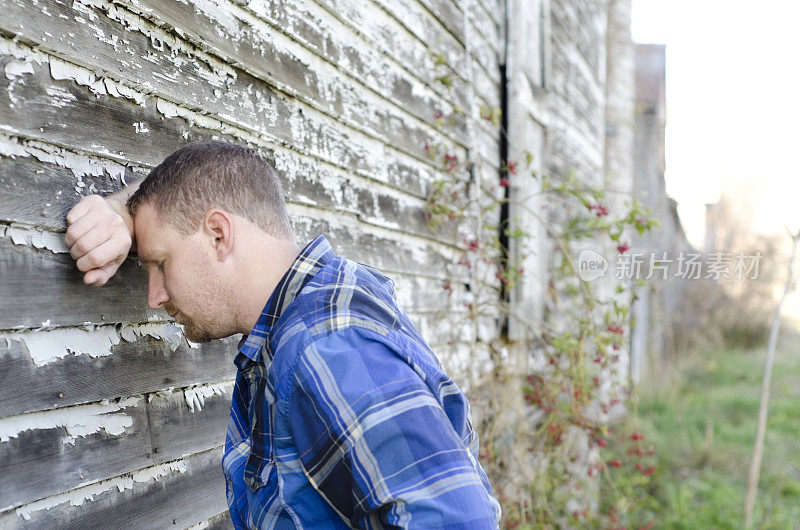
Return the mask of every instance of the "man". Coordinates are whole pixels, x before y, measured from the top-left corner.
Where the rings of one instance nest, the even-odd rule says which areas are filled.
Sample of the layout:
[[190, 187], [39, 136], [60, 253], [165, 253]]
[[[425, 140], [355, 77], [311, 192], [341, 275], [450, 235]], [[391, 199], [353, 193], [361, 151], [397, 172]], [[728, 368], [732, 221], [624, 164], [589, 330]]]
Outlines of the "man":
[[235, 363], [238, 369], [223, 457], [228, 505], [236, 528], [497, 528], [500, 510], [478, 458], [478, 439], [470, 423], [468, 403], [393, 297], [393, 283], [379, 271], [335, 255], [323, 235], [299, 250], [290, 227], [281, 185], [270, 166], [253, 151], [223, 141], [188, 145], [166, 158], [143, 182], [107, 199], [87, 196], [69, 213], [66, 242], [87, 284], [103, 285], [115, 272], [136, 240], [138, 258], [148, 270], [148, 304], [154, 309], [164, 308], [184, 328], [187, 339], [201, 342], [243, 333]]

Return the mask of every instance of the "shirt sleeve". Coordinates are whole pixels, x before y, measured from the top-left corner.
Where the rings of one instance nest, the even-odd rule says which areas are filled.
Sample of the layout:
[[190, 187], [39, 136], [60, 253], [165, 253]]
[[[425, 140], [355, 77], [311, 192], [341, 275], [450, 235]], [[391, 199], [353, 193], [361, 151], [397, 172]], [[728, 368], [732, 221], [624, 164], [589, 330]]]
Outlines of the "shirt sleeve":
[[306, 348], [296, 367], [288, 412], [293, 436], [305, 474], [315, 488], [351, 526], [363, 528], [496, 528], [495, 511], [470, 454], [457, 434], [441, 406], [418, 373], [382, 342], [364, 339], [356, 332], [345, 330], [317, 340]]

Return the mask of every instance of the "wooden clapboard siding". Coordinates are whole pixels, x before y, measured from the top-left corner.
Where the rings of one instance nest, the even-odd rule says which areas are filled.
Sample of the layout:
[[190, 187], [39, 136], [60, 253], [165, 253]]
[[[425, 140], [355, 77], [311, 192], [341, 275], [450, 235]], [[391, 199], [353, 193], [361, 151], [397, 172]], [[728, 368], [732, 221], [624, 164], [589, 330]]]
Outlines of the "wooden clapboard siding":
[[[185, 119], [163, 119], [172, 116], [173, 108], [165, 109], [161, 99], [144, 95], [144, 107], [127, 99], [95, 94], [71, 80], [52, 80], [47, 64], [39, 65], [32, 63], [34, 73], [12, 81], [3, 76], [0, 85], [0, 120], [15, 124], [16, 131], [31, 138], [44, 134], [48, 141], [61, 145], [92, 145], [99, 150], [117, 154], [136, 164], [155, 166], [166, 156], [190, 140], [195, 141], [210, 136], [210, 132], [226, 132], [229, 139], [262, 143], [258, 135], [273, 136], [272, 144], [290, 145], [330, 164], [356, 172], [367, 178], [390, 182], [395, 175], [403, 177], [403, 165], [411, 165], [412, 171], [426, 166], [408, 157], [379, 157], [372, 153], [385, 152], [388, 147], [376, 147], [373, 141], [355, 131], [345, 134], [322, 121], [320, 115], [311, 109], [296, 108], [293, 115], [282, 114], [268, 131], [244, 130], [224, 126], [221, 122], [208, 118], [203, 124], [203, 115], [186, 110], [189, 120], [196, 119], [204, 128], [194, 126]], [[148, 133], [136, 135], [134, 124]], [[71, 127], [71, 123], [83, 123], [81, 128]], [[52, 103], [57, 95], [57, 105]], [[359, 146], [359, 138], [365, 142]]]
[[462, 47], [465, 47], [465, 37], [464, 20], [463, 15], [459, 7], [450, 0], [415, 0], [421, 5], [451, 34]]
[[[398, 300], [460, 383], [468, 384], [489, 358], [465, 346], [475, 335], [490, 335], [498, 320], [489, 314], [476, 327], [465, 322], [463, 285], [446, 292], [445, 282], [471, 281], [456, 265], [462, 243], [451, 225], [431, 232], [425, 221], [425, 200], [432, 182], [446, 176], [441, 161], [427, 156], [426, 141], [464, 159], [467, 152], [485, 168], [481, 177], [491, 183], [499, 166], [499, 132], [472, 113], [482, 105], [499, 105], [500, 0], [463, 4], [449, 0], [282, 0], [276, 1], [200, 0], [7, 0], [0, 9], [0, 81], [0, 423], [31, 426], [0, 445], [0, 528], [189, 527], [230, 528], [220, 464], [231, 393], [211, 394], [193, 413], [185, 396], [199, 388], [231, 388], [236, 337], [192, 347], [146, 336], [110, 346], [110, 355], [75, 351], [44, 362], [20, 338], [42, 338], [45, 333], [84, 333], [79, 328], [96, 326], [95, 333], [120, 333], [143, 324], [166, 325], [163, 313], [146, 308], [146, 274], [132, 256], [103, 288], [86, 287], [68, 254], [34, 246], [36, 241], [63, 238], [66, 212], [85, 194], [111, 192], [144, 175], [170, 153], [189, 142], [220, 138], [253, 146], [272, 161], [284, 186], [298, 244], [325, 233], [339, 254], [378, 267], [395, 280]], [[131, 420], [121, 434], [98, 429], [63, 445], [68, 426], [42, 426], [36, 418], [84, 412], [134, 396], [140, 400], [118, 412]], [[158, 480], [131, 481], [131, 473], [158, 475]], [[60, 501], [79, 497], [94, 492], [77, 507]], [[435, 78], [449, 72], [453, 85], [448, 89]], [[437, 53], [444, 53], [448, 65], [433, 64]], [[437, 123], [439, 111], [455, 118]]]
[[140, 528], [145, 529], [186, 528], [215, 516], [226, 508], [224, 480], [220, 464], [223, 449], [219, 447], [179, 459], [176, 463], [177, 470], [164, 472], [158, 479], [151, 479], [141, 482], [124, 483], [126, 476], [118, 477], [96, 486], [97, 492], [77, 506], [70, 505], [68, 500], [48, 509], [40, 508], [30, 512], [29, 519], [24, 519], [13, 510], [0, 514], [0, 527], [12, 529], [21, 528], [57, 528], [82, 530], [90, 528]]
[[222, 394], [205, 397], [201, 410], [196, 405], [193, 411], [187, 405], [186, 398], [183, 390], [175, 390], [149, 395], [147, 405], [150, 428], [150, 438], [153, 450], [152, 459], [157, 462], [165, 462], [177, 459], [186, 454], [192, 454], [224, 443], [231, 405], [233, 381], [221, 386], [227, 390]]
[[551, 153], [548, 170], [561, 175], [573, 170], [582, 179], [595, 185], [602, 183], [604, 120], [603, 108], [604, 94], [605, 64], [600, 64], [601, 48], [598, 44], [604, 39], [605, 19], [600, 7], [574, 2], [551, 2], [552, 68], [551, 96], [549, 110], [552, 116]]
[[[444, 54], [457, 87], [458, 79], [466, 79], [473, 93], [477, 94], [484, 104], [497, 104], [499, 91], [499, 73], [496, 61], [491, 60], [492, 54], [487, 54], [480, 60], [474, 55], [485, 52], [473, 43], [467, 49], [443, 25], [433, 18], [425, 7], [417, 2], [406, 2], [402, 0], [373, 0], [394, 18], [397, 25], [403, 28], [414, 38], [408, 40], [422, 46], [429, 54], [438, 53]], [[369, 11], [350, 6], [353, 0], [317, 0], [331, 6], [332, 11], [342, 12], [357, 18], [358, 28], [368, 23]], [[423, 63], [421, 67], [429, 69], [433, 72], [439, 72], [442, 68]], [[421, 64], [418, 59], [408, 64], [415, 66]], [[465, 105], [467, 97], [459, 105]], [[372, 30], [371, 35], [380, 33]]]
[[193, 348], [184, 342], [174, 351], [167, 342], [149, 336], [139, 337], [134, 343], [123, 340], [110, 348], [112, 355], [95, 356], [72, 353], [41, 365], [35, 363], [32, 356], [38, 352], [31, 352], [23, 341], [12, 339], [5, 341], [0, 333], [0, 418], [8, 416], [89, 402], [154, 392], [170, 387], [178, 388], [230, 379], [235, 376], [236, 337], [214, 341]]
[[[224, 28], [181, 2], [155, 2], [147, 11], [163, 17], [195, 34], [203, 35], [202, 43], [216, 53], [196, 53], [192, 45], [163, 31], [158, 27], [121, 9], [108, 10], [108, 17], [102, 9], [79, 6], [78, 10], [50, 0], [44, 0], [50, 17], [39, 10], [30, 10], [26, 0], [12, 0], [7, 8], [8, 16], [0, 28], [19, 34], [26, 39], [59, 55], [68, 53], [80, 63], [91, 68], [99, 68], [132, 83], [142, 82], [145, 89], [173, 102], [200, 109], [240, 126], [296, 143], [299, 138], [291, 138], [289, 118], [304, 121], [310, 137], [315, 131], [313, 113], [299, 104], [300, 100], [328, 116], [351, 126], [356, 140], [360, 135], [391, 139], [393, 148], [406, 148], [422, 159], [424, 140], [432, 130], [418, 131], [420, 125], [393, 106], [370, 101], [365, 87], [347, 83], [348, 79], [329, 63], [311, 64], [294, 54], [278, 48], [263, 35], [256, 36], [245, 24], [239, 24], [226, 35]], [[124, 40], [126, 51], [136, 57], [148, 57], [148, 60], [129, 60], [104, 40], [116, 42]], [[48, 38], [43, 32], [55, 26], [61, 37], [57, 39]], [[231, 68], [223, 59], [231, 55], [244, 70]], [[158, 42], [172, 53], [155, 54], [154, 42]], [[97, 44], [90, 48], [77, 46], [75, 42], [88, 41]], [[83, 14], [93, 16], [87, 24], [75, 19]], [[124, 28], [115, 19], [124, 21], [137, 31]], [[289, 99], [279, 92], [287, 93], [300, 99]], [[316, 134], [326, 138], [318, 124]], [[424, 101], [417, 106], [432, 106]], [[67, 36], [77, 32], [75, 40]], [[314, 71], [315, 65], [324, 71]], [[271, 117], [267, 123], [257, 123]]]
[[[399, 228], [402, 232], [446, 242], [445, 232], [434, 233], [429, 230], [424, 217], [425, 202], [387, 185], [364, 181], [334, 167], [318, 163], [312, 159], [297, 157], [283, 150], [278, 156], [266, 149], [263, 153], [272, 161], [277, 162], [290, 208], [296, 203], [337, 211], [347, 211], [356, 215], [364, 222]], [[40, 161], [33, 155], [24, 152], [25, 142], [7, 143], [24, 153], [13, 158], [0, 157], [0, 221], [31, 224], [58, 230], [66, 228], [65, 215], [82, 195], [93, 193], [108, 194], [123, 187], [122, 180], [99, 168], [102, 174], [77, 178], [72, 170], [59, 165], [54, 161]], [[126, 182], [141, 178], [151, 168], [136, 168], [135, 172], [129, 167], [124, 169]], [[98, 165], [115, 163], [100, 157], [90, 157]], [[60, 147], [49, 145], [51, 152], [65, 152]], [[90, 160], [88, 156], [79, 156], [84, 160]], [[40, 147], [47, 145], [38, 141]]]
[[146, 303], [146, 271], [132, 259], [126, 260], [117, 273], [103, 289], [93, 289], [83, 284], [83, 277], [69, 254], [55, 253], [47, 249], [36, 249], [31, 246], [13, 244], [10, 238], [2, 237], [0, 243], [0, 299], [8, 310], [0, 311], [0, 329], [10, 329], [16, 327], [38, 328], [49, 319], [51, 325], [80, 325], [87, 321], [92, 323], [136, 321], [144, 321], [153, 314]]
[[[72, 432], [75, 424], [67, 421], [61, 426], [23, 431], [0, 444], [0, 466], [4, 471], [4, 479], [0, 484], [1, 508], [14, 507], [57, 493], [70, 490], [88, 482], [103, 480], [148, 466], [162, 463], [219, 446], [224, 442], [230, 407], [232, 382], [228, 381], [219, 386], [226, 392], [205, 398], [202, 406], [190, 410], [184, 393], [192, 390], [181, 389], [122, 399], [121, 405], [130, 401], [135, 403], [110, 413], [107, 416], [125, 417], [129, 424], [122, 432], [109, 433], [100, 428], [88, 434], [64, 441]], [[33, 416], [63, 418], [69, 412], [92, 411], [98, 404], [91, 403], [39, 412], [28, 415], [33, 423]], [[20, 422], [25, 422], [25, 415], [12, 418]]]
[[[181, 0], [167, 2], [149, 0], [128, 4], [131, 9], [156, 18], [166, 24], [179, 27], [185, 32], [207, 36], [198, 45], [214, 50], [215, 54], [267, 79], [274, 79], [275, 84], [289, 91], [302, 89], [297, 87], [300, 81], [308, 86], [308, 93], [297, 94], [318, 105], [324, 105], [327, 99], [337, 105], [328, 110], [334, 115], [344, 113], [349, 119], [362, 120], [379, 109], [373, 108], [383, 102], [402, 110], [401, 114], [393, 113], [393, 119], [403, 119], [402, 114], [409, 114], [429, 124], [434, 121], [430, 109], [435, 105], [444, 103], [427, 87], [419, 86], [405, 70], [375, 54], [371, 49], [360, 50], [342, 39], [342, 27], [332, 24], [336, 20], [317, 16], [302, 2], [286, 2], [247, 8], [225, 0], [218, 0], [204, 10]], [[448, 131], [456, 139], [464, 135], [459, 127], [452, 126]], [[355, 104], [351, 95], [357, 91], [359, 107], [351, 109], [347, 106]], [[316, 80], [309, 79], [316, 67], [321, 69]], [[291, 39], [281, 48], [281, 33]], [[297, 77], [283, 79], [287, 70]], [[371, 101], [372, 92], [380, 97]], [[340, 83], [342, 94], [335, 93]], [[325, 81], [333, 85], [321, 88]], [[389, 130], [376, 129], [385, 135]], [[322, 59], [318, 66], [314, 57]], [[271, 63], [268, 74], [264, 68]], [[281, 68], [274, 68], [275, 63], [281, 64]], [[259, 54], [248, 60], [253, 53]], [[349, 84], [351, 78], [356, 84]]]
[[[101, 428], [84, 436], [76, 436], [70, 442], [64, 441], [70, 435], [68, 425], [76, 426], [77, 422], [69, 422], [64, 426], [23, 431], [6, 441], [0, 441], [0, 467], [3, 471], [3, 479], [0, 483], [1, 509], [11, 506], [15, 507], [38, 499], [72, 489], [83, 483], [104, 479], [144, 467], [151, 463], [149, 456], [151, 451], [145, 398], [140, 396], [137, 402], [109, 415], [117, 417], [125, 417], [130, 423], [121, 434], [110, 434]], [[64, 409], [33, 413], [37, 416], [61, 417], [68, 412]], [[81, 407], [89, 413], [95, 405], [78, 405], [70, 410], [80, 413]], [[25, 416], [14, 418], [20, 422], [25, 422]]]
[[[315, 26], [317, 22], [324, 24], [331, 19], [338, 20], [366, 44], [365, 48], [375, 50], [390, 58], [413, 77], [425, 83], [426, 87], [435, 92], [443, 99], [453, 105], [461, 105], [471, 89], [470, 82], [463, 76], [458, 68], [454, 68], [453, 90], [446, 90], [436, 79], [439, 73], [434, 61], [434, 55], [441, 52], [447, 56], [454, 67], [465, 62], [465, 50], [446, 31], [440, 31], [435, 38], [427, 42], [419, 40], [406, 28], [405, 23], [424, 25], [429, 28], [436, 27], [426, 18], [413, 18], [408, 11], [422, 8], [411, 2], [404, 2], [405, 11], [397, 11], [398, 5], [386, 0], [377, 0], [373, 3], [354, 0], [308, 0], [304, 2], [273, 2], [267, 7], [272, 17], [283, 19], [295, 6], [310, 13], [319, 13], [313, 6], [320, 5], [326, 16], [315, 16], [315, 25], [308, 29], [313, 35], [318, 31]], [[360, 68], [359, 52], [350, 51], [348, 59], [354, 54], [355, 68]], [[325, 50], [329, 45], [326, 39], [319, 42]], [[303, 19], [300, 23], [304, 36], [306, 23]], [[426, 109], [425, 116], [430, 118], [430, 109]]]
[[[101, 290], [83, 285], [83, 277], [69, 254], [55, 253], [50, 250], [15, 244], [8, 237], [0, 237], [0, 275], [4, 279], [0, 284], [0, 297], [8, 307], [16, 307], [15, 311], [0, 312], [0, 329], [11, 329], [17, 327], [38, 328], [46, 321], [53, 326], [112, 323], [145, 320], [155, 313], [147, 307], [146, 295], [147, 285], [146, 271], [132, 257], [124, 262], [115, 276]], [[446, 278], [447, 256], [421, 241], [411, 248], [403, 240], [388, 239], [373, 232], [359, 232], [357, 223], [346, 224], [334, 219], [324, 219], [296, 215], [293, 220], [298, 240], [307, 241], [319, 233], [326, 234], [340, 254], [374, 266], [388, 273], [399, 272], [411, 275], [426, 274], [431, 277]]]

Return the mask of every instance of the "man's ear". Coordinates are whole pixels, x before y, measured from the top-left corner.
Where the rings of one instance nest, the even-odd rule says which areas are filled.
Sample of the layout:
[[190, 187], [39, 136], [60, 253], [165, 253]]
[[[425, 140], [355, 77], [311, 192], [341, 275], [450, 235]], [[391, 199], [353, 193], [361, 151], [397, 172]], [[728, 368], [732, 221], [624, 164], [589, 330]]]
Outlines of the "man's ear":
[[204, 219], [203, 226], [203, 233], [208, 236], [213, 246], [219, 261], [225, 261], [232, 251], [234, 243], [234, 226], [232, 217], [230, 213], [224, 210], [215, 208], [208, 211]]

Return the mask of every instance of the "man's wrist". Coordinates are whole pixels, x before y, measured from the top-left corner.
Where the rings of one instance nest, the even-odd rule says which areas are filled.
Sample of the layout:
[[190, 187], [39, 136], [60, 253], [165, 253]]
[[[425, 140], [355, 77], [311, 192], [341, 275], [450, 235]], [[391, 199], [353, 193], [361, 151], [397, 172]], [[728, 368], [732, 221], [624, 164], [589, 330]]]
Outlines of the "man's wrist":
[[126, 203], [113, 195], [105, 197], [105, 198], [108, 203], [117, 214], [123, 219], [132, 239], [134, 238], [134, 224], [133, 219], [128, 210]]
[[120, 190], [112, 194], [105, 197], [105, 198], [114, 211], [121, 216], [131, 236], [132, 241], [135, 246], [134, 222], [127, 207], [127, 202], [130, 196], [134, 194], [138, 188], [141, 181], [137, 181], [129, 184]]

